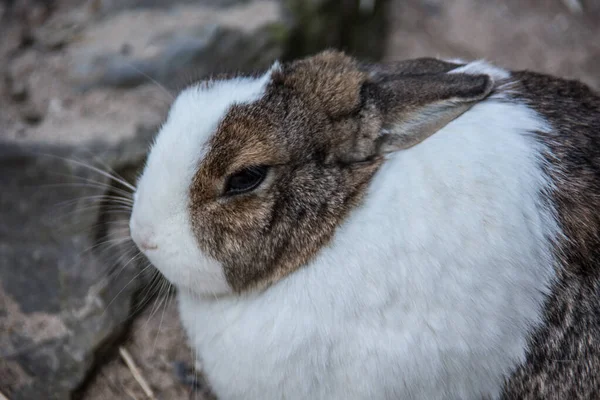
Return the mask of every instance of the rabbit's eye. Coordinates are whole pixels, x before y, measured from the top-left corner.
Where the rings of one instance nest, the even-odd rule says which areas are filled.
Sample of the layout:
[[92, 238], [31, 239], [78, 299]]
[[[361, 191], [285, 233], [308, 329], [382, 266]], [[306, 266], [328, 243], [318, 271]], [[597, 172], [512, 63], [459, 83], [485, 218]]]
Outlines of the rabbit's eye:
[[232, 195], [244, 193], [254, 190], [263, 182], [267, 174], [268, 170], [268, 166], [257, 166], [253, 167], [250, 167], [237, 172], [229, 177], [225, 189], [225, 195]]

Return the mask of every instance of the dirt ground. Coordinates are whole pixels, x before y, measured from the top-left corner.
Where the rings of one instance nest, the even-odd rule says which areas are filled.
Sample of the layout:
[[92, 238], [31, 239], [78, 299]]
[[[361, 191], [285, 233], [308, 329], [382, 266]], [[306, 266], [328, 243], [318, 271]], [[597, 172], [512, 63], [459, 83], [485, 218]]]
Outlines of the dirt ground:
[[[391, 5], [392, 29], [386, 59], [399, 59], [423, 56], [457, 57], [467, 59], [484, 58], [503, 66], [516, 69], [527, 68], [582, 80], [596, 88], [600, 88], [600, 2], [568, 0], [509, 0], [502, 2], [475, 0], [410, 0], [406, 1], [394, 0]], [[0, 40], [0, 71], [3, 76], [0, 86], [0, 131], [2, 135], [25, 138], [52, 135], [48, 130], [61, 130], [66, 140], [76, 131], [94, 134], [93, 126], [101, 120], [105, 127], [108, 119], [118, 129], [129, 122], [122, 110], [151, 118], [163, 111], [167, 100], [153, 83], [131, 90], [121, 91], [102, 89], [83, 94], [67, 89], [64, 77], [66, 67], [54, 51], [14, 52], [21, 40], [16, 30]], [[175, 302], [172, 298], [150, 306], [134, 322], [129, 339], [122, 345], [129, 353], [150, 385], [156, 399], [173, 399], [202, 398], [174, 379], [173, 364], [176, 360], [191, 363], [193, 359], [178, 320]], [[84, 399], [144, 399], [153, 398], [146, 394], [120, 355], [116, 351], [114, 357], [100, 369], [84, 395]], [[20, 95], [18, 84], [5, 82], [8, 73], [18, 80], [28, 79], [32, 83], [27, 104], [14, 102]], [[44, 123], [49, 114], [56, 115], [54, 122]]]
[[[128, 351], [140, 371], [142, 376], [149, 384], [157, 400], [184, 399], [205, 400], [202, 394], [192, 391], [190, 387], [182, 384], [175, 379], [174, 368], [174, 362], [183, 362], [193, 365], [193, 354], [185, 342], [185, 336], [182, 331], [179, 323], [175, 301], [174, 297], [161, 297], [151, 303], [144, 312], [135, 320], [128, 340], [121, 345]], [[149, 398], [133, 375], [131, 370], [126, 364], [120, 354], [116, 353], [112, 359], [100, 370], [86, 392], [84, 398], [94, 400], [125, 399], [132, 400]]]

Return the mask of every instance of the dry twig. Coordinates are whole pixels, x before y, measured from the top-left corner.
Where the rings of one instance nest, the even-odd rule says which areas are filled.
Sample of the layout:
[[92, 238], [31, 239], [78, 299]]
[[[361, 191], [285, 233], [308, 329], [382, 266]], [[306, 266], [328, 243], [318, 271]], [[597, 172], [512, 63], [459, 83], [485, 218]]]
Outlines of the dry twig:
[[152, 400], [157, 400], [153, 392], [148, 383], [141, 373], [128, 351], [123, 347], [119, 347], [119, 352], [124, 361], [131, 372], [134, 378], [140, 386], [148, 398]]

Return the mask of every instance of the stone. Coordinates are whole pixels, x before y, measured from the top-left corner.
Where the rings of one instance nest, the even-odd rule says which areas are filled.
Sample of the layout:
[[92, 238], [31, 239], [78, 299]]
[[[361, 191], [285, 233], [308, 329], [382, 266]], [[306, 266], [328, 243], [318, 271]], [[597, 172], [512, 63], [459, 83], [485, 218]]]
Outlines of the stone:
[[28, 89], [26, 83], [22, 81], [13, 81], [8, 83], [10, 97], [13, 101], [18, 102], [22, 102], [26, 100], [28, 96]]
[[73, 82], [85, 90], [96, 87], [136, 87], [152, 80], [171, 89], [179, 89], [195, 80], [219, 73], [232, 71], [249, 72], [266, 68], [275, 60], [284, 55], [288, 29], [281, 22], [281, 9], [276, 1], [255, 0], [235, 3], [228, 7], [216, 7], [205, 4], [177, 5], [166, 10], [153, 8], [135, 8], [111, 15], [92, 24], [80, 34], [80, 39], [68, 49], [72, 67], [70, 73]]
[[45, 50], [52, 51], [59, 50], [73, 41], [82, 29], [86, 21], [90, 20], [93, 16], [90, 12], [75, 12], [66, 14], [60, 13], [51, 16], [47, 22], [34, 28], [31, 33], [35, 43]]
[[[95, 3], [101, 3], [99, 4], [95, 4], [98, 10], [104, 14], [113, 14], [128, 9], [152, 8], [157, 9], [166, 9], [171, 8], [174, 2], [171, 0], [94, 0]], [[234, 5], [246, 3], [251, 0], [178, 0], [177, 4], [200, 4], [206, 6], [223, 8], [227, 8]]]
[[[123, 332], [135, 306], [135, 296], [143, 285], [145, 276], [140, 274], [140, 264], [131, 263], [118, 273], [111, 273], [111, 267], [122, 268], [126, 259], [111, 260], [101, 251], [95, 251], [94, 246], [105, 240], [115, 239], [106, 230], [108, 213], [115, 204], [93, 207], [87, 197], [118, 193], [107, 188], [110, 183], [108, 178], [88, 168], [84, 164], [123, 172], [142, 163], [154, 130], [140, 129], [138, 134], [117, 144], [108, 144], [101, 141], [66, 145], [36, 142], [0, 142], [0, 257], [0, 326], [0, 369], [4, 394], [13, 399], [69, 399], [82, 384], [96, 361]], [[114, 247], [113, 252], [126, 254], [124, 249]], [[86, 180], [94, 183], [84, 186]]]
[[20, 112], [22, 119], [27, 123], [35, 125], [40, 123], [43, 119], [43, 113], [36, 105], [29, 103], [20, 108]]
[[224, 72], [250, 72], [266, 68], [276, 59], [296, 58], [331, 47], [342, 48], [362, 58], [375, 60], [382, 57], [387, 33], [386, 0], [341, 2], [334, 0], [288, 0], [281, 2], [269, 0], [253, 0], [220, 2], [218, 7], [211, 0], [173, 6], [164, 11], [165, 3], [157, 0], [135, 2], [136, 7], [112, 14], [92, 24], [79, 34], [79, 39], [69, 51], [72, 61], [71, 77], [83, 90], [98, 86], [119, 87], [133, 87], [145, 83], [150, 79], [168, 87], [177, 89], [193, 80]]

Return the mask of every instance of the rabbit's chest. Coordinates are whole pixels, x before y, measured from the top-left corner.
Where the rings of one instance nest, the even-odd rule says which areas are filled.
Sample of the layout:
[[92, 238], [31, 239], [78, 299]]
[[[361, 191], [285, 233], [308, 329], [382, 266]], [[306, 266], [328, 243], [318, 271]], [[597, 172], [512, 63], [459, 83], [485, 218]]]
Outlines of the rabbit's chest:
[[524, 354], [525, 338], [522, 331], [502, 332], [503, 327], [496, 327], [496, 316], [481, 317], [477, 324], [469, 320], [471, 316], [449, 298], [448, 304], [429, 302], [429, 311], [414, 302], [419, 298], [405, 299], [396, 291], [384, 296], [372, 296], [368, 304], [356, 304], [352, 312], [349, 298], [345, 306], [334, 312], [323, 303], [291, 307], [281, 304], [269, 306], [263, 303], [261, 309], [242, 305], [226, 307], [222, 305], [203, 306], [181, 299], [181, 316], [191, 342], [213, 391], [221, 400], [232, 399], [443, 399], [449, 398], [480, 399], [483, 394], [495, 396], [500, 390], [505, 374]]

